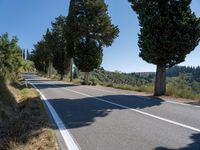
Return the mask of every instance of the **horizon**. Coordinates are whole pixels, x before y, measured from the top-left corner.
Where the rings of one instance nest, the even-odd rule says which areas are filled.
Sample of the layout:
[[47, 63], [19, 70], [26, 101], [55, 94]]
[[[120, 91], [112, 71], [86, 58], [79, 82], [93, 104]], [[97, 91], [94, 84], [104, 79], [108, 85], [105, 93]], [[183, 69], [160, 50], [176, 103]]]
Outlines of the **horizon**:
[[[33, 48], [33, 44], [37, 43], [42, 37], [45, 33], [47, 29], [51, 27], [51, 22], [54, 21], [55, 17], [62, 15], [66, 16], [68, 12], [69, 1], [63, 0], [50, 2], [46, 0], [42, 1], [37, 0], [28, 2], [25, 0], [20, 1], [22, 2], [14, 2], [11, 0], [2, 0], [1, 3], [0, 8], [3, 13], [0, 14], [0, 18], [5, 22], [2, 24], [0, 24], [0, 29], [1, 34], [8, 32], [10, 37], [13, 36], [17, 36], [19, 40], [19, 46], [23, 49], [29, 49], [30, 52]], [[112, 71], [112, 72], [118, 70], [125, 73], [150, 72], [155, 72], [155, 66], [147, 63], [138, 56], [139, 50], [137, 43], [138, 39], [139, 28], [138, 21], [136, 14], [131, 8], [130, 3], [128, 3], [128, 0], [124, 0], [117, 3], [113, 0], [107, 0], [105, 1], [108, 6], [108, 12], [111, 18], [114, 25], [118, 25], [120, 32], [119, 37], [114, 41], [113, 45], [107, 48], [104, 48], [104, 54], [102, 66], [105, 70]], [[195, 50], [190, 53], [186, 58], [185, 62], [178, 64], [180, 66], [189, 66], [196, 67], [200, 65], [200, 63], [197, 63], [200, 56], [200, 45], [198, 45]], [[200, 1], [196, 0], [193, 0], [191, 4], [191, 9], [195, 12], [196, 16], [200, 17], [200, 9], [197, 7], [200, 5]], [[9, 7], [11, 9], [6, 9]]]

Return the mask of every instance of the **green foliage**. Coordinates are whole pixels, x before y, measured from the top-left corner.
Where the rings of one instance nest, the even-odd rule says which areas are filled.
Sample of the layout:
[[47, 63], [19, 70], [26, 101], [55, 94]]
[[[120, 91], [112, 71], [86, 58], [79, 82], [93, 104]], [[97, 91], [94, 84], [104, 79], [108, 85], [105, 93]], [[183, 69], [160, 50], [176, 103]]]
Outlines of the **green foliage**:
[[[146, 73], [146, 75], [138, 73], [127, 73], [113, 72], [105, 71], [107, 70], [95, 69], [91, 74], [102, 83], [112, 84], [121, 85], [119, 84], [131, 85], [135, 87], [139, 87], [140, 86], [145, 85], [152, 82], [153, 80], [153, 75], [151, 78], [151, 73]], [[148, 74], [150, 75], [147, 75]]]
[[170, 95], [177, 97], [185, 98], [190, 99], [196, 99], [200, 100], [200, 93], [199, 93], [200, 91], [199, 86], [200, 88], [200, 83], [195, 81], [192, 81], [191, 76], [187, 74], [181, 74], [177, 77], [174, 77], [169, 79], [167, 86], [167, 94]]
[[107, 6], [103, 0], [102, 1], [96, 0], [80, 0], [73, 3], [72, 2], [71, 8], [72, 12], [71, 16], [73, 16], [73, 22], [74, 26], [78, 29], [77, 32], [75, 42], [75, 55], [74, 60], [76, 65], [79, 69], [80, 70], [84, 72], [89, 72], [93, 70], [94, 69], [99, 67], [102, 61], [103, 51], [103, 47], [106, 46], [110, 46], [113, 42], [113, 40], [117, 37], [119, 32], [118, 28], [111, 23], [111, 20], [107, 12]]
[[53, 64], [54, 68], [58, 71], [59, 75], [60, 73], [63, 77], [63, 75], [69, 72], [70, 64], [70, 57], [67, 52], [66, 47], [67, 49], [67, 42], [65, 38], [65, 34], [64, 30], [66, 26], [66, 17], [62, 16], [58, 16], [60, 17], [57, 17], [55, 22], [53, 23], [52, 24], [52, 37], [53, 41], [50, 40], [49, 46], [52, 42], [54, 44], [52, 48], [53, 60]]
[[25, 60], [24, 62], [23, 60], [23, 66], [22, 64], [23, 68], [23, 71], [27, 72], [31, 72], [34, 71], [35, 67], [34, 64], [35, 63], [29, 60]]
[[200, 66], [196, 67], [192, 67], [180, 66], [177, 66], [173, 67], [167, 70], [167, 76], [170, 77], [175, 77], [179, 75], [180, 73], [183, 74], [187, 74], [185, 73], [189, 74], [187, 73], [191, 74], [193, 80], [198, 81], [196, 82], [200, 82]]
[[190, 8], [191, 0], [153, 0], [149, 1], [145, 0], [128, 0], [131, 4], [133, 9], [138, 15], [140, 30], [138, 45], [140, 49], [140, 53], [139, 56], [147, 62], [157, 65], [157, 72], [155, 86], [155, 91], [154, 95], [158, 95], [159, 96], [165, 94], [166, 88], [165, 81], [166, 77], [165, 72], [165, 68], [171, 67], [184, 61], [187, 54], [188, 54], [198, 45], [200, 38], [200, 18], [197, 18]]
[[34, 50], [32, 52], [32, 57], [31, 55], [32, 60], [34, 63], [37, 70], [41, 72], [47, 73], [49, 64], [49, 60], [47, 56], [49, 55], [49, 53], [48, 49], [45, 48], [45, 42], [46, 41], [42, 40], [40, 41], [36, 44], [34, 46]]
[[198, 45], [200, 38], [200, 19], [196, 17], [194, 13], [191, 12], [190, 6], [191, 0], [188, 1], [184, 0], [169, 0], [163, 1], [153, 0], [149, 1], [139, 0], [128, 0], [132, 3], [132, 7], [138, 15], [139, 23], [141, 27], [139, 37], [140, 56], [146, 61], [158, 65], [162, 65], [166, 67], [170, 67], [184, 61], [186, 55], [190, 53]]
[[5, 79], [6, 78], [11, 77], [9, 78], [14, 78], [18, 77], [19, 73], [21, 72], [21, 68], [23, 64], [22, 57], [22, 51], [20, 47], [17, 45], [18, 41], [17, 37], [12, 37], [12, 38], [10, 41], [9, 38], [8, 33], [4, 33], [6, 34], [2, 34], [2, 36], [0, 36], [0, 76]]
[[70, 64], [70, 58], [67, 52], [66, 47], [67, 49], [67, 44], [64, 30], [66, 26], [66, 17], [62, 16], [60, 16], [55, 19], [55, 22], [52, 22], [52, 28], [51, 30], [47, 29], [47, 31], [42, 40], [38, 42], [35, 46], [34, 50], [32, 51], [32, 55], [31, 57], [35, 64], [36, 69], [41, 72], [51, 74], [54, 69], [54, 67], [61, 76], [61, 79], [63, 79], [64, 74], [68, 73]]
[[96, 68], [98, 68], [102, 62], [103, 52], [102, 48], [97, 46], [95, 41], [91, 39], [88, 39], [87, 42], [82, 42], [76, 45], [77, 51], [76, 49], [75, 55], [75, 59], [74, 57], [75, 63], [75, 65], [78, 66], [79, 69], [84, 72], [89, 72]]

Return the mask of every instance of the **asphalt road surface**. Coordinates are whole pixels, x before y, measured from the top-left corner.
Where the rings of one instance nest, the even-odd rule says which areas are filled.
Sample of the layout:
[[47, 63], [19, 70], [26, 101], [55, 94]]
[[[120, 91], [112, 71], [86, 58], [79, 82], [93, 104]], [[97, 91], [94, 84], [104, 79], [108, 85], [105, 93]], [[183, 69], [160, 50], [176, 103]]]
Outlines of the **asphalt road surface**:
[[176, 149], [181, 150], [200, 150], [200, 107], [189, 105], [183, 105], [181, 104], [154, 98], [134, 95], [134, 92], [104, 87], [98, 87], [74, 85], [59, 81], [48, 80], [32, 74], [25, 74], [23, 77], [38, 89], [46, 103], [50, 115], [57, 124], [57, 130], [61, 134], [57, 136], [60, 141], [62, 149], [85, 150], [172, 150]]

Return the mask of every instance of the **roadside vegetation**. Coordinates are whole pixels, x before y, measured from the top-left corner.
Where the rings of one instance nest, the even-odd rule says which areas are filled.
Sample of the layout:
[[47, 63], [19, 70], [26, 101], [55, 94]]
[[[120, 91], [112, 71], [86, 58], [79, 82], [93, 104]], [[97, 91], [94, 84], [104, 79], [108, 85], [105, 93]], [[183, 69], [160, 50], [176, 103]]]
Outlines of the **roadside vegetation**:
[[[92, 86], [97, 84], [101, 85], [106, 86], [123, 89], [136, 91], [141, 92], [151, 93], [151, 95], [154, 91], [155, 73], [128, 73], [112, 72], [106, 71], [102, 69], [100, 69], [92, 72], [92, 76], [90, 81]], [[199, 70], [199, 67], [195, 68], [192, 69], [191, 73], [187, 72], [186, 74], [187, 67], [182, 67], [177, 66], [168, 70], [167, 69], [167, 74], [170, 74], [170, 76], [167, 76], [167, 80], [166, 82], [167, 88], [166, 95], [171, 96], [178, 98], [184, 98], [188, 99], [199, 100], [200, 102], [200, 83], [198, 79], [196, 77]], [[182, 71], [180, 71], [177, 76], [177, 71], [181, 69], [179, 68], [182, 68]]]
[[5, 85], [1, 85], [0, 98], [0, 149], [9, 149], [18, 150], [27, 149], [32, 150], [39, 149], [44, 150], [48, 149], [51, 150], [55, 150], [59, 148], [52, 127], [51, 123], [49, 122], [47, 114], [38, 94], [35, 89], [30, 86], [26, 87], [20, 80], [18, 83], [6, 83]]
[[[90, 79], [88, 84], [92, 86], [100, 85], [103, 86], [116, 88], [121, 89], [134, 91], [147, 93], [148, 94], [153, 94], [154, 90], [155, 74], [154, 72], [130, 73], [125, 73], [117, 71], [113, 72], [104, 70], [103, 68], [98, 68], [100, 69], [96, 69], [90, 73]], [[199, 67], [192, 67], [176, 66], [169, 69], [167, 71], [166, 92], [166, 96], [170, 96], [175, 98], [179, 98], [195, 100], [200, 102], [200, 82], [198, 77], [200, 76]], [[73, 73], [73, 79], [74, 77], [73, 83], [80, 84], [84, 84], [84, 74], [75, 67]], [[50, 79], [59, 80], [59, 75], [55, 73], [57, 72], [54, 69], [54, 73]], [[70, 75], [66, 74], [63, 79], [64, 81], [69, 82], [70, 82]], [[49, 77], [48, 74], [39, 74], [44, 77]], [[190, 71], [187, 70], [189, 69]]]
[[47, 115], [39, 96], [35, 89], [34, 90], [31, 86], [27, 86], [21, 78], [21, 72], [34, 70], [34, 64], [30, 61], [26, 61], [22, 59], [22, 51], [16, 42], [18, 41], [16, 37], [13, 37], [10, 41], [7, 32], [0, 37], [0, 101], [0, 149], [4, 150], [11, 149], [16, 150], [20, 150], [25, 149], [32, 150], [39, 149], [43, 150], [48, 149], [58, 149], [58, 147], [56, 139]]

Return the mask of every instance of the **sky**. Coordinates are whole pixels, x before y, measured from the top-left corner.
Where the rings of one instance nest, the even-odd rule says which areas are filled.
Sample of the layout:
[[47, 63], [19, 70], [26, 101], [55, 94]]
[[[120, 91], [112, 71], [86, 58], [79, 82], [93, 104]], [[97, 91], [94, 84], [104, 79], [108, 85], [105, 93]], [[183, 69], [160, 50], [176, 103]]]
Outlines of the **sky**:
[[[51, 23], [57, 16], [62, 15], [67, 15], [68, 11], [69, 4], [69, 0], [0, 0], [0, 34], [8, 32], [10, 36], [17, 36], [19, 39], [19, 44], [21, 48], [32, 50], [34, 44], [41, 40], [47, 29], [51, 27]], [[139, 29], [138, 20], [135, 12], [131, 9], [130, 5], [127, 0], [106, 0], [108, 7], [109, 14], [112, 19], [112, 23], [118, 26], [120, 30], [119, 37], [114, 41], [113, 45], [107, 48], [104, 48], [104, 55], [102, 65], [104, 69], [112, 71], [133, 72], [155, 72], [155, 65], [149, 64], [147, 63], [139, 57], [139, 49], [137, 44], [138, 38]], [[200, 44], [196, 49], [187, 56], [185, 61], [179, 65], [192, 66], [196, 66], [200, 65]], [[191, 8], [195, 13], [200, 18], [200, 0], [192, 0]]]

